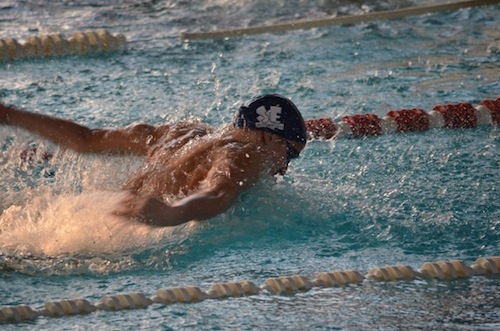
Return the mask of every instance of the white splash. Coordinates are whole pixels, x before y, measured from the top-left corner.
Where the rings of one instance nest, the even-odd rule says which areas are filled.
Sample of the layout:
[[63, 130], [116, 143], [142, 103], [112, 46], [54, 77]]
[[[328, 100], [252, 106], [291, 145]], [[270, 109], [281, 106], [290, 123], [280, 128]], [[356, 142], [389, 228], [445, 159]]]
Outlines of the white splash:
[[25, 206], [14, 205], [4, 210], [0, 218], [0, 249], [11, 254], [24, 254], [48, 256], [54, 257], [64, 255], [103, 256], [110, 253], [124, 253], [136, 251], [147, 248], [171, 238], [176, 241], [195, 228], [193, 221], [186, 226], [176, 227], [155, 228], [136, 221], [112, 215], [113, 206], [117, 204], [122, 195], [118, 192], [100, 191], [86, 193], [55, 196], [50, 193], [43, 193], [34, 198]]

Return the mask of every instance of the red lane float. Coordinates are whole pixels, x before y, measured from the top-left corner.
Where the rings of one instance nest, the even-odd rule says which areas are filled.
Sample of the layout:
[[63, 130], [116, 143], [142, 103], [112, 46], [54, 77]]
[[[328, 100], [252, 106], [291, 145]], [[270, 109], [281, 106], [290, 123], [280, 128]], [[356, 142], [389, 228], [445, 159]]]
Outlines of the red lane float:
[[325, 118], [321, 118], [316, 120], [309, 120], [305, 121], [307, 131], [311, 138], [316, 139], [324, 138], [325, 139], [329, 139], [335, 136], [336, 132], [337, 132], [337, 128], [333, 120]]
[[386, 115], [397, 123], [397, 132], [404, 132], [423, 131], [429, 129], [429, 119], [426, 113], [421, 109], [403, 109], [398, 111], [394, 110], [389, 111]]
[[329, 118], [311, 119], [306, 121], [306, 126], [308, 133], [310, 139], [329, 139], [337, 137], [353, 137], [357, 138], [369, 136], [377, 136], [386, 133], [423, 131], [434, 128], [473, 128], [479, 125], [500, 125], [500, 97], [495, 100], [483, 100], [480, 104], [475, 107], [469, 103], [464, 103], [440, 105], [435, 106], [428, 114], [424, 110], [416, 108], [410, 109], [393, 110], [389, 111], [385, 117], [381, 118], [374, 114], [367, 114], [344, 116], [338, 124]]
[[432, 109], [440, 113], [443, 117], [446, 128], [473, 128], [477, 126], [477, 117], [474, 109], [471, 103], [459, 103], [459, 104], [437, 105]]
[[342, 121], [346, 123], [350, 126], [352, 133], [353, 137], [374, 136], [380, 135], [382, 132], [381, 120], [378, 116], [374, 114], [369, 113], [367, 114], [356, 115], [350, 116], [343, 116]]

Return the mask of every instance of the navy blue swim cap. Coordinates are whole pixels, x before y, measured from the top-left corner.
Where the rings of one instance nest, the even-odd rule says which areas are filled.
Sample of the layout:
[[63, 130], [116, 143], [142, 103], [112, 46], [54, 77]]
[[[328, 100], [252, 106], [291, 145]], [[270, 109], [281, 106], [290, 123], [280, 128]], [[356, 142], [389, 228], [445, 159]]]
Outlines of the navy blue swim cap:
[[306, 143], [307, 139], [305, 123], [302, 116], [296, 106], [288, 99], [280, 95], [274, 94], [261, 95], [250, 100], [241, 106], [237, 112], [234, 121], [234, 127], [255, 129], [272, 133], [289, 140], [297, 141]]

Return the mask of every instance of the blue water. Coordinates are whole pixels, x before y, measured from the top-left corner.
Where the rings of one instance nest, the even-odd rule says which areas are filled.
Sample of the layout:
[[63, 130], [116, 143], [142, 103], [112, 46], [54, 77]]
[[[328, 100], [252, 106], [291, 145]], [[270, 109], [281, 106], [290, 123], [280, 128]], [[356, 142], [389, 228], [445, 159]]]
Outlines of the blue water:
[[[375, 138], [310, 142], [300, 158], [292, 163], [287, 175], [276, 184], [262, 183], [240, 197], [238, 203], [225, 214], [204, 223], [157, 230], [121, 223], [107, 216], [107, 202], [141, 160], [125, 158], [81, 156], [63, 150], [25, 132], [1, 127], [0, 208], [3, 212], [0, 227], [0, 304], [39, 307], [49, 300], [84, 298], [96, 303], [103, 295], [138, 291], [150, 296], [159, 288], [193, 285], [206, 289], [215, 282], [250, 280], [259, 285], [269, 277], [298, 274], [312, 278], [319, 271], [356, 269], [365, 274], [371, 267], [406, 263], [417, 269], [425, 262], [459, 258], [471, 265], [479, 256], [500, 255], [499, 128], [486, 126], [467, 130], [432, 130], [420, 133], [386, 135]], [[149, 1], [121, 1], [111, 5], [106, 1], [5, 1], [0, 4], [0, 37], [26, 38], [32, 35], [103, 28], [128, 36], [128, 50], [109, 55], [27, 60], [0, 64], [0, 100], [18, 106], [74, 120], [91, 127], [127, 125], [134, 122], [160, 123], [195, 118], [218, 127], [229, 120], [238, 105], [257, 93], [277, 92], [291, 97], [307, 118], [329, 117], [337, 120], [344, 115], [372, 112], [382, 116], [391, 109], [418, 107], [429, 110], [438, 103], [473, 102], [499, 97], [500, 83], [499, 5], [401, 19], [213, 41], [181, 41], [177, 35], [182, 31], [214, 30], [298, 19], [350, 14], [441, 2], [437, 1], [312, 1]], [[500, 328], [500, 279], [476, 277], [448, 282], [423, 282], [372, 283], [344, 288], [318, 289], [287, 296], [258, 295], [253, 297], [166, 306], [155, 305], [143, 310], [95, 313], [88, 315], [55, 319], [41, 318], [3, 329], [295, 329], [413, 329], [492, 330]], [[31, 145], [56, 154], [50, 162], [22, 162], [18, 154]]]

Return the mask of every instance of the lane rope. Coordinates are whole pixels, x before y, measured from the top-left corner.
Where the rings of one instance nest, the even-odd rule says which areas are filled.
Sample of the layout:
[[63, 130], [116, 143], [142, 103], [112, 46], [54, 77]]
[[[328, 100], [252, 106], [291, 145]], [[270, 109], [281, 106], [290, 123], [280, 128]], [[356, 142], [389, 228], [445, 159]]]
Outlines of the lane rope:
[[423, 131], [435, 128], [442, 128], [459, 129], [474, 128], [480, 125], [500, 125], [500, 97], [495, 100], [488, 99], [481, 101], [479, 105], [474, 106], [470, 103], [447, 104], [435, 106], [431, 111], [427, 112], [421, 109], [415, 108], [411, 109], [391, 110], [382, 118], [372, 113], [344, 116], [340, 121], [336, 122], [329, 118], [311, 119], [305, 121], [308, 134], [310, 139], [358, 138], [370, 136], [377, 136], [388, 133], [398, 133]]
[[99, 310], [110, 311], [118, 311], [130, 309], [145, 309], [151, 305], [156, 304], [194, 303], [209, 299], [218, 300], [234, 297], [252, 296], [260, 294], [275, 295], [288, 295], [309, 290], [315, 287], [324, 288], [357, 285], [372, 281], [381, 282], [412, 281], [416, 279], [446, 281], [477, 276], [500, 276], [500, 257], [480, 257], [469, 267], [465, 262], [458, 260], [427, 262], [422, 265], [419, 270], [415, 270], [410, 266], [401, 264], [394, 266], [377, 267], [370, 269], [366, 276], [355, 270], [320, 272], [311, 280], [304, 276], [298, 275], [284, 276], [267, 279], [262, 286], [258, 287], [253, 282], [246, 280], [238, 282], [215, 283], [206, 292], [195, 286], [177, 287], [157, 290], [154, 296], [149, 298], [143, 293], [135, 292], [103, 296], [95, 305], [84, 299], [74, 299], [48, 302], [39, 308], [33, 308], [27, 305], [6, 306], [0, 307], [0, 323], [13, 323], [35, 319], [41, 316], [56, 318], [64, 316], [88, 314]]
[[376, 12], [358, 15], [302, 20], [298, 20], [270, 25], [244, 28], [231, 29], [208, 32], [182, 32], [179, 37], [183, 40], [196, 40], [219, 39], [261, 34], [268, 33], [279, 33], [294, 30], [316, 28], [334, 25], [353, 24], [377, 20], [385, 20], [426, 14], [444, 11], [451, 11], [470, 7], [499, 4], [499, 0], [474, 0], [470, 1], [461, 1], [452, 3], [414, 7]]
[[[391, 110], [382, 118], [374, 114], [368, 114], [348, 115], [336, 122], [328, 118], [310, 119], [305, 121], [308, 136], [309, 140], [324, 140], [342, 138], [360, 138], [391, 133], [400, 133], [424, 131], [435, 128], [463, 129], [472, 128], [482, 125], [500, 125], [500, 97], [495, 100], [485, 99], [477, 106], [467, 103], [437, 105], [429, 113], [417, 108], [396, 110]], [[44, 163], [50, 161], [54, 153], [35, 144], [31, 144], [21, 151], [19, 157], [24, 163]]]
[[0, 39], [0, 61], [10, 61], [35, 58], [42, 58], [73, 55], [82, 55], [100, 53], [107, 53], [117, 51], [126, 48], [127, 40], [125, 36], [121, 34], [113, 35], [106, 30], [102, 29], [98, 29], [94, 31], [74, 32], [70, 37], [66, 39], [60, 34], [54, 34], [38, 36], [31, 36], [24, 42], [20, 42], [15, 39], [9, 38]]

